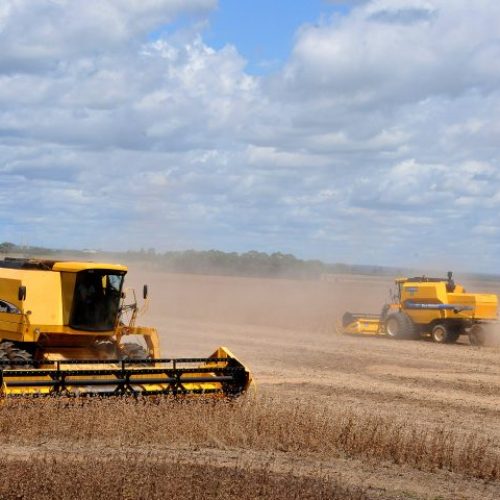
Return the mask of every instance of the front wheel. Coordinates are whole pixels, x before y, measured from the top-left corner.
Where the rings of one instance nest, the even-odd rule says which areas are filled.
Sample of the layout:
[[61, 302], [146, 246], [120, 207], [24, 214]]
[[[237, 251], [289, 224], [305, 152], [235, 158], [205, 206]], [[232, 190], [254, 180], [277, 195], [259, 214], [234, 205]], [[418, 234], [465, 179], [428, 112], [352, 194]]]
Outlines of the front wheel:
[[402, 312], [395, 312], [387, 315], [385, 322], [385, 330], [387, 335], [392, 338], [398, 338], [396, 339], [404, 338], [408, 339], [416, 337], [416, 328], [414, 323], [407, 315]]
[[8, 341], [0, 342], [0, 369], [28, 369], [33, 367], [33, 360], [31, 354], [25, 350], [18, 347], [12, 342]]

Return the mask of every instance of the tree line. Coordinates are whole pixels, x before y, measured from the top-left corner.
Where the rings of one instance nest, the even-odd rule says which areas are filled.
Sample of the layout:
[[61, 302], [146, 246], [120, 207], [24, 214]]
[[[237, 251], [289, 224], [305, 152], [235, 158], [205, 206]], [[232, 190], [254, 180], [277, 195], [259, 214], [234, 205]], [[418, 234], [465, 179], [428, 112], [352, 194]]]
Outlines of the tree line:
[[0, 254], [6, 256], [10, 255], [27, 257], [74, 258], [85, 260], [108, 260], [115, 259], [126, 262], [138, 262], [145, 263], [149, 267], [170, 272], [182, 273], [228, 275], [255, 277], [274, 277], [316, 279], [328, 274], [351, 273], [382, 274], [385, 268], [378, 266], [356, 266], [338, 263], [333, 265], [319, 260], [306, 260], [300, 259], [291, 254], [277, 252], [271, 253], [259, 252], [254, 250], [242, 253], [213, 250], [200, 251], [194, 250], [157, 252], [153, 249], [122, 252], [106, 252], [91, 250], [62, 250], [31, 246], [23, 246], [8, 242], [2, 242], [0, 246]]
[[241, 253], [216, 250], [192, 250], [157, 252], [154, 248], [120, 252], [108, 252], [92, 250], [65, 250], [31, 246], [24, 246], [9, 242], [2, 242], [0, 246], [0, 256], [44, 257], [54, 259], [73, 259], [96, 261], [116, 261], [126, 263], [136, 262], [153, 269], [176, 273], [227, 275], [253, 277], [275, 277], [301, 279], [315, 279], [324, 278], [328, 279], [337, 274], [356, 274], [384, 276], [418, 275], [419, 271], [400, 268], [371, 265], [354, 265], [342, 263], [327, 263], [316, 259], [306, 260], [298, 258], [291, 254], [278, 252], [268, 253], [253, 250]]

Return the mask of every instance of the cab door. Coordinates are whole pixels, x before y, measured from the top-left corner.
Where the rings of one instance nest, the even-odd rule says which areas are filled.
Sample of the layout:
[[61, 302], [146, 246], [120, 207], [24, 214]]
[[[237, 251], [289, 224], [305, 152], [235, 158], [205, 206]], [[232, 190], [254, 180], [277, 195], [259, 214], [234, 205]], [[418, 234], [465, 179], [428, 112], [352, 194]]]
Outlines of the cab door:
[[0, 339], [22, 340], [23, 332], [23, 306], [22, 301], [19, 296], [20, 288], [22, 284], [21, 280], [11, 279], [2, 279], [0, 282]]

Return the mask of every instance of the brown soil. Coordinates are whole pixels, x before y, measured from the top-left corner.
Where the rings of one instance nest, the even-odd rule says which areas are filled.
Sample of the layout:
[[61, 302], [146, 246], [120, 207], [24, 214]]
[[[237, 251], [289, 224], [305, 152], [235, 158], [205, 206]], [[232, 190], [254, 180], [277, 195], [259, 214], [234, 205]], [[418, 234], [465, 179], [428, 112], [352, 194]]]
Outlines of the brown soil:
[[[151, 299], [150, 310], [139, 322], [159, 328], [165, 356], [208, 356], [218, 345], [226, 345], [252, 370], [258, 385], [258, 397], [235, 411], [179, 408], [173, 402], [165, 403], [160, 414], [153, 409], [113, 409], [113, 405], [64, 413], [64, 408], [49, 408], [40, 432], [26, 432], [26, 427], [42, 419], [35, 403], [16, 411], [10, 403], [0, 410], [0, 421], [9, 417], [19, 422], [18, 430], [0, 425], [0, 443], [4, 452], [0, 467], [4, 474], [22, 462], [27, 472], [42, 481], [47, 468], [53, 474], [92, 473], [89, 465], [115, 471], [125, 470], [116, 457], [130, 455], [129, 466], [142, 471], [150, 459], [152, 464], [148, 479], [158, 485], [167, 476], [178, 485], [191, 484], [190, 497], [203, 498], [203, 488], [197, 491], [198, 471], [206, 471], [207, 496], [218, 498], [251, 498], [260, 496], [248, 485], [263, 484], [261, 497], [298, 498], [321, 498], [500, 498], [500, 347], [472, 348], [465, 339], [456, 345], [437, 345], [427, 341], [394, 341], [383, 338], [339, 336], [335, 332], [335, 322], [345, 310], [378, 312], [385, 300], [392, 280], [365, 277], [339, 276], [332, 282], [253, 279], [161, 274], [131, 269], [129, 284], [139, 289], [148, 282]], [[500, 283], [466, 283], [470, 290], [500, 292]], [[162, 487], [147, 490], [151, 497], [180, 493]], [[198, 428], [198, 432], [161, 433], [161, 428]], [[126, 421], [116, 416], [120, 429], [112, 418], [116, 410], [127, 416]], [[85, 423], [89, 418], [107, 432], [101, 432]], [[80, 430], [72, 435], [68, 414]], [[127, 489], [129, 499], [140, 495], [139, 490]], [[225, 496], [229, 483], [234, 485], [234, 495]], [[14, 498], [4, 487], [0, 497]], [[58, 436], [57, 425], [68, 425]], [[148, 425], [140, 433], [137, 429], [145, 421]], [[233, 417], [233, 426], [225, 423]], [[126, 430], [129, 424], [137, 430]]]

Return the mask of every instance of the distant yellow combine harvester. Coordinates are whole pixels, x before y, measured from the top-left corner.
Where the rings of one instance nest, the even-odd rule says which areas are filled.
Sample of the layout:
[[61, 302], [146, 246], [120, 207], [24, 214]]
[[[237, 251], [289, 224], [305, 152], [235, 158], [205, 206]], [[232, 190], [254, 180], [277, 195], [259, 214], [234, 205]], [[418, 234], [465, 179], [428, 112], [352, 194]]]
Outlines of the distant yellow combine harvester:
[[341, 331], [347, 334], [384, 335], [394, 338], [417, 338], [429, 334], [436, 343], [455, 343], [460, 335], [468, 335], [472, 345], [482, 345], [488, 336], [492, 334], [492, 327], [498, 320], [497, 310], [498, 304], [497, 296], [493, 294], [467, 293], [463, 286], [454, 283], [451, 271], [447, 279], [422, 277], [395, 279], [396, 291], [392, 297], [392, 302], [384, 306], [380, 315], [347, 312], [343, 315]]
[[[181, 396], [197, 395], [236, 396], [246, 391], [252, 382], [250, 373], [226, 347], [219, 347], [209, 358], [185, 358], [179, 359], [161, 358], [157, 330], [151, 327], [135, 326], [139, 310], [134, 290], [130, 292], [134, 300], [128, 303], [123, 285], [127, 268], [121, 265], [100, 263], [7, 258], [0, 262], [0, 395], [151, 395], [155, 394]], [[142, 296], [147, 300], [147, 285]]]

